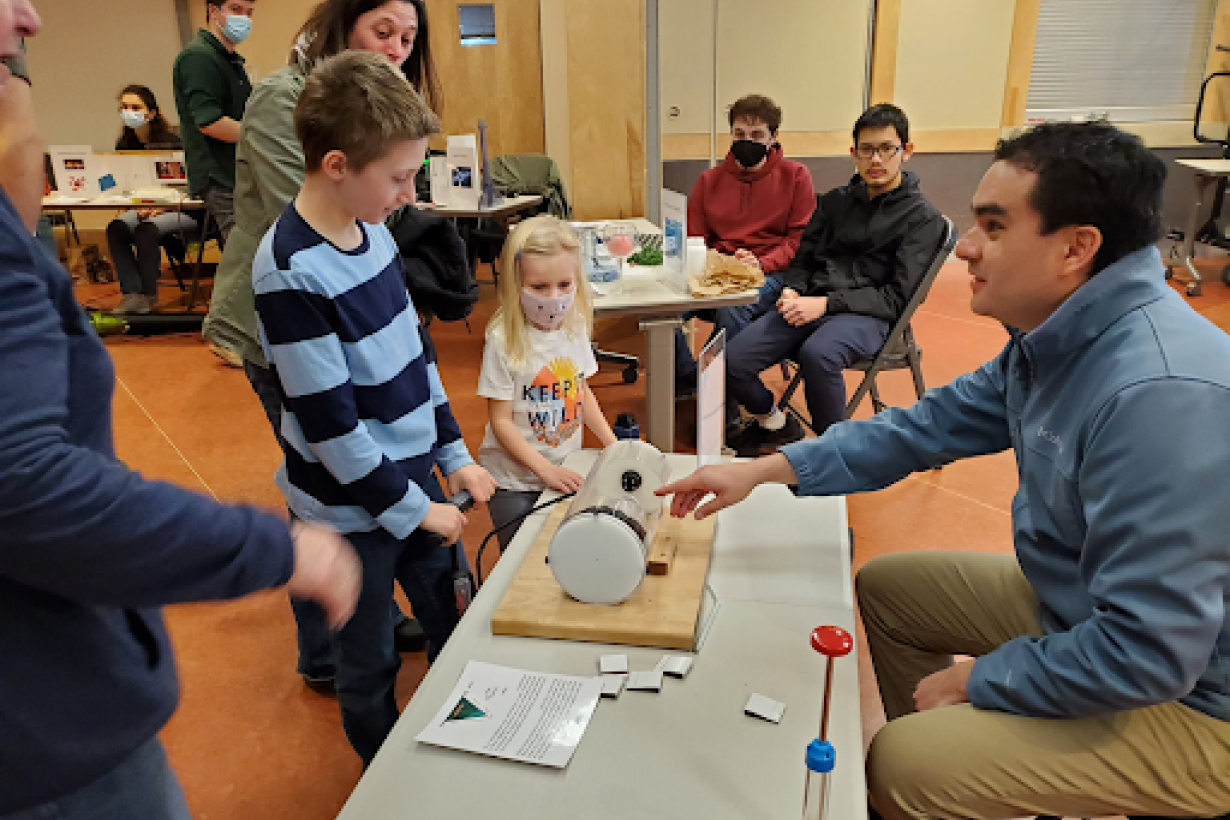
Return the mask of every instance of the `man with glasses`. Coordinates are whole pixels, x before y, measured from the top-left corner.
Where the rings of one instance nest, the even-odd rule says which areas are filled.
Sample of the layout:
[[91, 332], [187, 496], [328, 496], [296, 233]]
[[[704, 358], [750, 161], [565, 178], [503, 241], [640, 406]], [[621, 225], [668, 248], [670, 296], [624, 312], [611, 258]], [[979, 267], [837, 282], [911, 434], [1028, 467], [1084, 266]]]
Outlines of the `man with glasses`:
[[803, 437], [802, 425], [776, 406], [774, 395], [760, 380], [759, 372], [790, 357], [798, 362], [803, 374], [807, 404], [817, 434], [844, 418], [845, 386], [842, 371], [855, 362], [875, 355], [923, 277], [944, 232], [944, 217], [923, 197], [917, 177], [902, 168], [913, 152], [906, 115], [894, 105], [878, 104], [865, 111], [854, 125], [852, 155], [857, 172], [850, 182], [823, 195], [805, 231], [798, 251], [783, 275], [784, 288], [775, 308], [759, 318], [729, 343], [727, 358], [727, 394], [753, 416], [727, 440], [740, 456], [754, 456]]
[[[724, 162], [700, 175], [688, 200], [687, 228], [690, 235], [704, 238], [706, 246], [762, 269], [766, 277], [758, 303], [695, 313], [715, 323], [714, 333], [726, 329], [728, 341], [758, 317], [773, 309], [782, 291], [781, 273], [787, 268], [798, 249], [804, 232], [817, 204], [810, 170], [800, 163], [786, 159], [776, 137], [782, 120], [782, 110], [770, 98], [753, 93], [737, 100], [728, 111], [732, 143]], [[695, 393], [698, 367], [680, 331], [676, 335], [676, 385], [679, 394]]]

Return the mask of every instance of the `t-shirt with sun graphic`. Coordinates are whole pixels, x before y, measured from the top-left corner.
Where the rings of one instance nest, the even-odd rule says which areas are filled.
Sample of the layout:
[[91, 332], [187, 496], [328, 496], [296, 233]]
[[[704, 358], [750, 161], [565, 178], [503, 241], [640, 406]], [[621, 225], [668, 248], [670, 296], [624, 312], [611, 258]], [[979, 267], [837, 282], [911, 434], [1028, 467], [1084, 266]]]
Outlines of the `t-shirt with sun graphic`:
[[[512, 402], [512, 420], [524, 438], [553, 463], [558, 464], [569, 454], [582, 448], [584, 422], [582, 404], [584, 380], [597, 373], [597, 364], [588, 340], [561, 330], [545, 332], [531, 326], [528, 330], [528, 352], [523, 364], [515, 368], [510, 365], [501, 328], [494, 328], [487, 336], [477, 394], [484, 397]], [[539, 477], [508, 454], [496, 439], [489, 423], [478, 456], [479, 463], [491, 473], [500, 488], [511, 490], [541, 491], [545, 486]]]

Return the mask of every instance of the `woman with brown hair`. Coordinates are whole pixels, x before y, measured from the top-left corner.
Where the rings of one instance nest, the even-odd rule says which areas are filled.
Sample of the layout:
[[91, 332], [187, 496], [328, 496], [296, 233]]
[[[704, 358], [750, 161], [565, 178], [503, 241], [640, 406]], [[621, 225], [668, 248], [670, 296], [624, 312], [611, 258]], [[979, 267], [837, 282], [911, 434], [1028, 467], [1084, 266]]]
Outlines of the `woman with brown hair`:
[[[114, 265], [123, 297], [113, 312], [123, 314], [146, 314], [157, 306], [163, 247], [178, 258], [182, 258], [185, 251], [184, 233], [197, 231], [198, 222], [192, 215], [176, 210], [145, 208], [125, 211], [109, 223], [106, 230], [109, 255]], [[116, 151], [181, 150], [180, 137], [163, 116], [154, 94], [147, 86], [133, 84], [125, 87], [119, 94], [120, 113], [123, 129], [115, 145]]]

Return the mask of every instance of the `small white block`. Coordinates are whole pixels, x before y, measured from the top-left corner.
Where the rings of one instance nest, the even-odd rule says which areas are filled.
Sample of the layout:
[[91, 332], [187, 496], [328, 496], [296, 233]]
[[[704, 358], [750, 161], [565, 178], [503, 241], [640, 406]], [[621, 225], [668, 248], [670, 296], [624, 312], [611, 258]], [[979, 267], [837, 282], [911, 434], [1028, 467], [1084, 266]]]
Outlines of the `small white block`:
[[688, 656], [664, 656], [659, 665], [661, 669], [666, 675], [682, 679], [688, 674], [693, 662], [693, 658]]
[[627, 655], [621, 654], [615, 655], [604, 655], [600, 657], [599, 665], [601, 674], [620, 674], [628, 672], [628, 660]]
[[786, 708], [785, 704], [771, 699], [759, 694], [751, 694], [744, 708], [746, 714], [766, 720], [775, 724], [779, 723], [784, 714]]
[[613, 699], [617, 699], [622, 691], [629, 676], [626, 674], [610, 674], [601, 676], [602, 687], [601, 696]]
[[627, 689], [634, 691], [647, 691], [656, 692], [660, 691], [662, 684], [662, 672], [658, 671], [646, 671], [642, 672], [634, 672], [629, 675], [627, 683]]

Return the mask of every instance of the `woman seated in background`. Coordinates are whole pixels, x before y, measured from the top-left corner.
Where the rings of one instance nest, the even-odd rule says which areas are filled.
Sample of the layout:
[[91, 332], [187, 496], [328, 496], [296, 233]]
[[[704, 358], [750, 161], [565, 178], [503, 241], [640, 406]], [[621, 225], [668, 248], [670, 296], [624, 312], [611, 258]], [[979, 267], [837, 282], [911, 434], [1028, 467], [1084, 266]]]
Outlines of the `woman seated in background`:
[[[170, 253], [182, 258], [185, 251], [182, 233], [196, 230], [198, 223], [192, 216], [176, 210], [138, 209], [124, 212], [109, 224], [106, 230], [109, 252], [121, 287], [122, 299], [113, 312], [127, 314], [145, 314], [157, 306], [163, 243]], [[142, 85], [129, 85], [121, 91], [119, 98], [123, 130], [116, 142], [116, 150], [181, 150], [180, 138], [163, 117], [152, 90]]]

